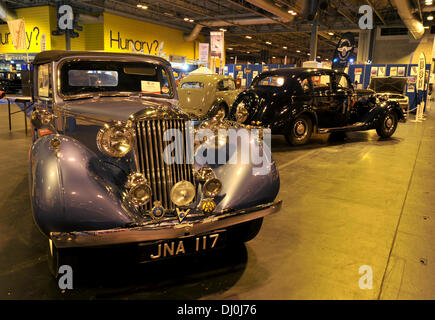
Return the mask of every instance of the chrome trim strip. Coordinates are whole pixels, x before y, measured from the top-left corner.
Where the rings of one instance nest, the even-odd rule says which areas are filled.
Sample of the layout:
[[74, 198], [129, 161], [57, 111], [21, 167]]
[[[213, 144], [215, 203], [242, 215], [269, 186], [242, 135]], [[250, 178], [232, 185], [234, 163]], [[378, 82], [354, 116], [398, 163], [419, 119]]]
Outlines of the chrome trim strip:
[[90, 247], [140, 242], [149, 241], [173, 239], [188, 236], [192, 236], [225, 228], [245, 222], [253, 220], [278, 212], [281, 209], [282, 201], [258, 206], [252, 208], [239, 210], [224, 215], [206, 217], [198, 222], [177, 224], [167, 227], [159, 227], [158, 225], [102, 230], [75, 232], [64, 233], [62, 232], [50, 232], [50, 238], [57, 248], [74, 247]]

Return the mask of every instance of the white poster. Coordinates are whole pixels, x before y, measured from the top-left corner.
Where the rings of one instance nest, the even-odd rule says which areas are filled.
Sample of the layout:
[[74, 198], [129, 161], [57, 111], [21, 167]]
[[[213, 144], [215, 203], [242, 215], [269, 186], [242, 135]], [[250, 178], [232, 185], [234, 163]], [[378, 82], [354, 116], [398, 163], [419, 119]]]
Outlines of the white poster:
[[425, 80], [425, 75], [426, 61], [424, 53], [421, 53], [419, 59], [418, 67], [417, 84], [417, 90], [424, 90]]
[[222, 59], [224, 55], [224, 33], [222, 32], [210, 32], [211, 53], [212, 58], [213, 57], [218, 57], [216, 58]]
[[8, 26], [11, 34], [12, 42], [16, 50], [25, 50], [26, 48], [26, 39], [25, 26], [24, 19], [14, 19], [16, 20], [11, 20], [7, 21]]
[[160, 82], [150, 81], [146, 81], [142, 80], [141, 83], [141, 91], [144, 92], [150, 93], [159, 94], [161, 93]]
[[208, 64], [209, 50], [209, 43], [199, 43], [199, 59], [200, 63], [203, 63]]

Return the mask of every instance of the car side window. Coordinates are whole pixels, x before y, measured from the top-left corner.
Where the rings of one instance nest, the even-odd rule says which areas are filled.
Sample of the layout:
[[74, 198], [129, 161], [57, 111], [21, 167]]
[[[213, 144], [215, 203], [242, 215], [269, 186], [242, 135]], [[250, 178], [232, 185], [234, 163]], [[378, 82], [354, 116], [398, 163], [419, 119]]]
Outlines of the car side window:
[[310, 92], [310, 87], [309, 80], [310, 79], [306, 78], [300, 81], [301, 86], [304, 94], [306, 94]]
[[224, 91], [235, 90], [235, 85], [234, 80], [230, 79], [224, 79], [219, 81], [217, 87], [218, 91]]
[[330, 75], [315, 75], [311, 76], [311, 81], [314, 89], [322, 90], [322, 89], [326, 90], [331, 88], [331, 80]]
[[349, 88], [349, 83], [347, 78], [343, 75], [337, 75], [336, 77], [336, 81], [335, 81], [337, 89], [345, 89]]

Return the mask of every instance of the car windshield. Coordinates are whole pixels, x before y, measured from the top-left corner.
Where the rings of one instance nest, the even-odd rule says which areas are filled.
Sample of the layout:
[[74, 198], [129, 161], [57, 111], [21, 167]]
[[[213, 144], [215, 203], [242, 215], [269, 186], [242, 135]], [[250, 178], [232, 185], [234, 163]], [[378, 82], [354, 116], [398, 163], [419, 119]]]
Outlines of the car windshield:
[[142, 62], [99, 61], [71, 61], [63, 64], [61, 68], [61, 86], [60, 91], [65, 97], [74, 96], [79, 94], [112, 92], [124, 92], [141, 93], [145, 95], [155, 95], [172, 96], [172, 88], [170, 79], [166, 70], [161, 65]]
[[285, 82], [285, 78], [282, 76], [277, 75], [273, 75], [271, 76], [267, 76], [259, 77], [254, 80], [252, 84], [252, 87], [265, 87], [263, 86], [272, 87], [279, 87], [283, 86]]

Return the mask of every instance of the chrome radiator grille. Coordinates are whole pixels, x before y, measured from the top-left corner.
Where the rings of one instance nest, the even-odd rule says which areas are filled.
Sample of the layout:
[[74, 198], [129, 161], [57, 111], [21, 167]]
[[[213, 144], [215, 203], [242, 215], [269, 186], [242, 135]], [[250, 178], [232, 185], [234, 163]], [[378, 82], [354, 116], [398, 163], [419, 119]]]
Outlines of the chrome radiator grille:
[[[153, 206], [154, 201], [160, 201], [165, 208], [174, 211], [175, 207], [170, 198], [170, 192], [173, 185], [178, 182], [184, 180], [191, 181], [195, 186], [195, 181], [193, 173], [193, 166], [192, 161], [188, 162], [188, 155], [186, 151], [186, 135], [187, 125], [185, 120], [145, 120], [143, 121], [138, 121], [135, 126], [137, 143], [137, 157], [140, 172], [144, 174], [150, 185], [152, 190], [152, 196], [151, 201], [141, 210], [150, 210]], [[182, 153], [176, 154], [173, 150], [172, 154], [177, 160], [172, 164], [167, 164], [164, 160], [164, 150], [171, 141], [163, 141], [164, 132], [169, 129], [176, 129], [183, 134], [174, 139], [177, 146], [181, 146]]]

